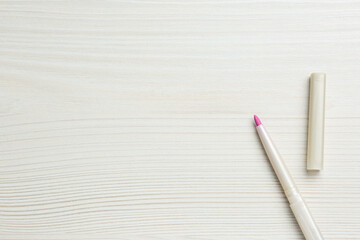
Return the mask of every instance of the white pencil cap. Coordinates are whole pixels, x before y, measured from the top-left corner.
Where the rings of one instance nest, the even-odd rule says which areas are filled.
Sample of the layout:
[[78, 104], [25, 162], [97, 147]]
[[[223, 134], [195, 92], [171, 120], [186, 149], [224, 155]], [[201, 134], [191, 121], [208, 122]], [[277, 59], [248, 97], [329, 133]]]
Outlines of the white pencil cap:
[[308, 131], [307, 159], [307, 170], [322, 170], [323, 168], [324, 137], [324, 129], [325, 107], [325, 100], [326, 78], [326, 73], [312, 73], [310, 79], [310, 91], [309, 108]]

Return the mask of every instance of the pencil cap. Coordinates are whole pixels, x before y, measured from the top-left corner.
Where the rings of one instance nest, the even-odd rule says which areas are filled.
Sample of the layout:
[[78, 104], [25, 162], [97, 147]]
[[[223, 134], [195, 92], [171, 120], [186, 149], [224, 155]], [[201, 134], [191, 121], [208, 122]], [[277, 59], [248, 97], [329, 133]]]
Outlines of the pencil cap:
[[324, 129], [325, 107], [325, 99], [326, 77], [326, 73], [312, 73], [310, 79], [310, 89], [309, 108], [308, 131], [307, 159], [307, 170], [322, 170], [323, 168], [324, 137]]

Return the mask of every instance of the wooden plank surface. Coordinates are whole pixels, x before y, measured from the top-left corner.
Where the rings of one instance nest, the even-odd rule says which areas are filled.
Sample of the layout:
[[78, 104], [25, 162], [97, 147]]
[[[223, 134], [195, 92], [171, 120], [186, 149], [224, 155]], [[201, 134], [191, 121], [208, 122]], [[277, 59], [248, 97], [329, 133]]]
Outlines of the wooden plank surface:
[[[304, 239], [259, 142], [252, 121], [252, 115], [256, 113], [262, 118], [277, 144], [326, 239], [360, 239], [360, 16], [360, 3], [356, 1], [287, 2], [239, 1], [0, 1], [0, 239], [265, 239]], [[315, 71], [327, 72], [325, 170], [317, 174], [305, 171], [308, 100], [308, 76]]]

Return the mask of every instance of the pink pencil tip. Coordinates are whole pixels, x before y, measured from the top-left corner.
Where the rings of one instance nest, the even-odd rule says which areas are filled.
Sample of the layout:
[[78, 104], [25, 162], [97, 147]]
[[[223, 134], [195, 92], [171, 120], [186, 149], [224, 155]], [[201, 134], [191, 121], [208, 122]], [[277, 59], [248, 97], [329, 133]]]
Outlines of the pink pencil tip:
[[254, 115], [254, 119], [256, 126], [258, 126], [262, 124], [262, 123], [258, 116], [256, 115]]

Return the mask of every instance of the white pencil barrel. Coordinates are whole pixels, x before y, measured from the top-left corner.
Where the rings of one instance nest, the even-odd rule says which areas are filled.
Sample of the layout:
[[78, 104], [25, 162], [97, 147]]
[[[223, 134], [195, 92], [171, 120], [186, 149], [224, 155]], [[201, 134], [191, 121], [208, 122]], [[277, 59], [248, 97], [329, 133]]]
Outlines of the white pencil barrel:
[[264, 148], [266, 152], [270, 162], [283, 188], [285, 192], [289, 189], [293, 189], [296, 188], [295, 184], [285, 164], [283, 163], [282, 158], [279, 152], [273, 142], [270, 136], [263, 125], [260, 125], [256, 127], [256, 128], [261, 141]]
[[321, 233], [316, 224], [307, 206], [296, 187], [295, 183], [292, 178], [287, 168], [282, 159], [280, 154], [263, 125], [260, 125], [256, 127], [259, 136], [261, 141], [269, 159], [274, 170], [279, 180], [287, 198], [290, 204], [290, 206], [299, 225], [306, 239], [307, 240], [323, 240]]
[[306, 239], [307, 240], [323, 240], [321, 233], [318, 228], [306, 204], [302, 199], [298, 199], [298, 200], [290, 204], [290, 206], [297, 221]]

